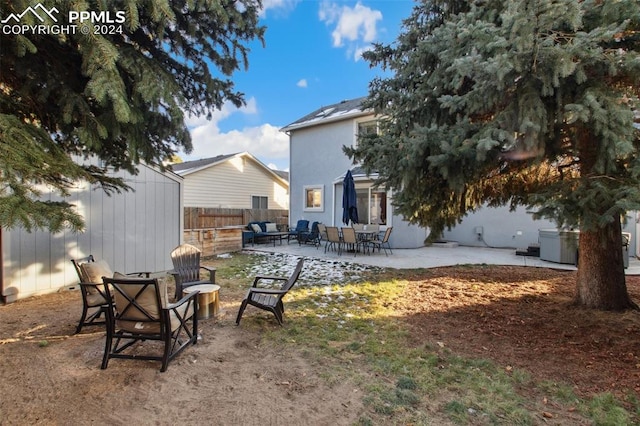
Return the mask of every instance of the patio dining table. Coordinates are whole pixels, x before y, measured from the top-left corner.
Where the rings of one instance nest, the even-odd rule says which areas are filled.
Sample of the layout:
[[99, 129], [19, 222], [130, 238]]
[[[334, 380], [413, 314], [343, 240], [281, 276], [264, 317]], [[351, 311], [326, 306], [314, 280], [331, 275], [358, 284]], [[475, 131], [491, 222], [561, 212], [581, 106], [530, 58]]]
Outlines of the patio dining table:
[[378, 233], [378, 231], [374, 230], [357, 230], [355, 231], [357, 238], [361, 241], [367, 241], [374, 238]]

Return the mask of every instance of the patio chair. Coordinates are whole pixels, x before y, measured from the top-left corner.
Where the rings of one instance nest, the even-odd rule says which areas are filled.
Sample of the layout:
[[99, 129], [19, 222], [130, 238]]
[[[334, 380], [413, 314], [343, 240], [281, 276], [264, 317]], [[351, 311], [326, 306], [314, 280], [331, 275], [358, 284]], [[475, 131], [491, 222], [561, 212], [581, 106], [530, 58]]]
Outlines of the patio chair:
[[365, 226], [366, 230], [368, 230], [378, 232], [380, 231], [380, 225], [378, 224], [368, 224]]
[[355, 231], [352, 227], [342, 227], [342, 240], [341, 242], [342, 246], [350, 246], [354, 253], [354, 256], [356, 256], [359, 249], [362, 245], [364, 252], [364, 242], [357, 238]]
[[[166, 371], [169, 362], [190, 344], [196, 344], [198, 327], [197, 310], [197, 291], [190, 293], [177, 302], [169, 305], [165, 280], [138, 278], [125, 278], [117, 273], [115, 278], [103, 278], [107, 293], [109, 306], [107, 310], [107, 331], [103, 358], [101, 369], [106, 369], [111, 358], [117, 358], [161, 361], [161, 372]], [[136, 344], [148, 340], [163, 342], [163, 353], [153, 354], [148, 347], [144, 349], [135, 348], [135, 351], [125, 351]]]
[[[204, 284], [215, 284], [215, 276], [216, 268], [206, 266], [200, 264], [201, 252], [197, 247], [189, 244], [182, 244], [174, 249], [170, 254], [174, 268], [170, 273], [173, 275], [175, 282], [175, 300], [179, 300], [182, 296], [183, 289], [190, 286]], [[207, 280], [201, 274], [201, 270], [209, 271]]]
[[[279, 325], [283, 324], [284, 305], [282, 299], [293, 286], [299, 278], [304, 262], [304, 258], [301, 258], [298, 262], [296, 267], [290, 277], [256, 276], [252, 286], [248, 291], [240, 306], [237, 316], [236, 323], [238, 326], [247, 305], [251, 305], [263, 310], [266, 310], [273, 313], [278, 321]], [[280, 289], [274, 289], [258, 287], [263, 280], [284, 281]]]
[[327, 228], [325, 224], [321, 223], [318, 224], [318, 227], [319, 241], [321, 245], [322, 241], [324, 241], [326, 245], [328, 239], [327, 234]]
[[384, 250], [386, 256], [388, 256], [387, 249], [393, 254], [389, 242], [389, 238], [392, 231], [392, 227], [388, 227], [385, 231], [384, 235], [382, 239], [376, 238], [367, 242], [371, 247], [374, 252], [377, 246], [379, 253], [381, 248]]
[[360, 223], [353, 223], [352, 225], [353, 229], [357, 231], [359, 230], [363, 230], [365, 225]]
[[306, 244], [311, 244], [317, 247], [320, 245], [319, 222], [316, 221], [312, 223], [311, 231], [303, 231], [299, 233], [298, 238], [299, 245]]
[[293, 238], [298, 239], [298, 237], [300, 233], [305, 231], [309, 231], [309, 221], [307, 220], [301, 219], [303, 220], [298, 220], [296, 225], [295, 228], [290, 229], [288, 238], [289, 240]]
[[339, 229], [336, 227], [326, 227], [327, 237], [327, 242], [325, 245], [325, 253], [332, 248], [337, 251], [339, 256], [341, 253], [341, 242], [342, 242]]
[[[102, 277], [105, 276], [109, 278], [113, 277], [113, 272], [107, 261], [101, 260], [96, 262], [93, 255], [77, 259], [70, 259], [78, 276], [83, 305], [81, 317], [75, 331], [75, 334], [79, 333], [84, 326], [105, 325], [104, 315], [108, 305], [106, 292], [102, 283]], [[150, 272], [135, 272], [127, 275], [134, 277], [149, 277]]]

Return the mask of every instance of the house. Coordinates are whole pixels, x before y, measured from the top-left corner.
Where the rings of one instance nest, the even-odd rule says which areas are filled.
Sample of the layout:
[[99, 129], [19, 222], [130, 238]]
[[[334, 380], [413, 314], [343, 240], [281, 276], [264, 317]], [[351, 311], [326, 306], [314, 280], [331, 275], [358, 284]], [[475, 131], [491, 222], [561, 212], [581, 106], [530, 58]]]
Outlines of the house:
[[[136, 176], [121, 171], [114, 176], [123, 178], [133, 190], [109, 195], [87, 182], [78, 182], [66, 201], [75, 205], [78, 212], [85, 219], [85, 231], [80, 233], [66, 231], [54, 234], [47, 231], [36, 231], [29, 233], [22, 229], [0, 229], [0, 245], [2, 252], [0, 267], [0, 294], [2, 303], [7, 303], [33, 295], [55, 292], [65, 288], [78, 288], [78, 278], [70, 260], [87, 256], [92, 253], [97, 260], [104, 259], [109, 263], [113, 270], [124, 273], [138, 271], [158, 272], [172, 269], [170, 252], [182, 242], [183, 229], [182, 218], [182, 178], [170, 172], [162, 172], [141, 164]], [[47, 198], [51, 200], [60, 200], [49, 192]]]
[[374, 176], [366, 176], [343, 152], [341, 147], [355, 144], [357, 135], [362, 132], [376, 131], [377, 125], [373, 113], [361, 110], [361, 103], [365, 98], [358, 98], [323, 107], [306, 115], [281, 129], [290, 136], [290, 199], [289, 210], [290, 226], [295, 226], [297, 219], [306, 219], [311, 222], [318, 221], [330, 226], [345, 226], [342, 222], [342, 182], [347, 171], [351, 170], [355, 182], [357, 197], [359, 222], [364, 223], [379, 224], [383, 230], [392, 225], [393, 229], [390, 240], [392, 247], [413, 248], [423, 246], [429, 230], [408, 223], [394, 213], [391, 204], [393, 193], [373, 186]]
[[266, 209], [288, 209], [289, 201], [289, 184], [286, 173], [272, 170], [248, 152], [241, 152], [232, 154], [174, 164], [171, 165], [173, 171], [184, 178], [184, 207], [217, 208]]
[[[363, 97], [322, 107], [304, 116], [281, 129], [290, 136], [290, 220], [306, 219], [336, 226], [345, 226], [342, 222], [342, 181], [347, 170], [351, 170], [355, 180], [358, 203], [359, 222], [364, 223], [377, 223], [384, 229], [389, 226], [393, 227], [390, 243], [395, 248], [413, 248], [423, 246], [429, 230], [409, 223], [394, 213], [392, 205], [393, 192], [372, 186], [375, 175], [368, 176], [344, 154], [342, 147], [357, 144], [357, 134], [377, 131], [376, 117], [373, 113], [362, 108]], [[539, 229], [557, 228], [554, 223], [546, 220], [536, 220], [522, 207], [511, 213], [508, 207], [492, 208], [487, 207], [467, 216], [460, 224], [443, 234], [445, 240], [469, 246], [511, 248], [524, 248], [539, 242]], [[635, 231], [637, 220], [629, 220], [624, 230], [628, 232]], [[632, 234], [630, 253], [635, 253], [635, 239]]]

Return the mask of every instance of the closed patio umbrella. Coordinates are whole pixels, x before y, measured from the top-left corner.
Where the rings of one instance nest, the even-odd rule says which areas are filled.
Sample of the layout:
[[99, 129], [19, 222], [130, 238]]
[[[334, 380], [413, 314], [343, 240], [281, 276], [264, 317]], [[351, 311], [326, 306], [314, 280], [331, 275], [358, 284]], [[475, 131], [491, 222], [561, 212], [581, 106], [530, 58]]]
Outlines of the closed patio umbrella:
[[357, 199], [354, 180], [351, 171], [348, 170], [343, 181], [343, 201], [342, 205], [343, 209], [343, 216], [342, 220], [344, 224], [349, 225], [349, 220], [353, 223], [358, 223]]

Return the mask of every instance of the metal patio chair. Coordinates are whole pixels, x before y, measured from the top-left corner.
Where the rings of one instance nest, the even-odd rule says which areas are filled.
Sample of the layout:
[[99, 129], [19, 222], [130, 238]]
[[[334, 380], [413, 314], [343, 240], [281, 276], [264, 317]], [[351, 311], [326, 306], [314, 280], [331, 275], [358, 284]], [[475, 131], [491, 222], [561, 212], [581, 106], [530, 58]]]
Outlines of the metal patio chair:
[[[175, 303], [168, 303], [166, 284], [158, 279], [132, 278], [117, 277], [103, 279], [108, 297], [107, 322], [107, 331], [103, 358], [101, 369], [106, 369], [111, 358], [153, 360], [161, 362], [161, 372], [165, 372], [170, 361], [189, 345], [197, 343], [198, 322], [197, 313], [197, 291], [190, 293]], [[162, 341], [163, 345], [162, 353], [152, 354], [149, 348], [126, 351], [134, 345], [148, 340]]]
[[[103, 260], [95, 261], [93, 254], [85, 257], [77, 259], [70, 259], [78, 276], [83, 305], [81, 317], [75, 331], [75, 334], [79, 333], [84, 326], [105, 325], [105, 314], [108, 304], [106, 293], [102, 280], [102, 277], [112, 278], [114, 273], [107, 262]], [[151, 272], [135, 272], [126, 275], [133, 277], [149, 277]]]
[[385, 231], [384, 235], [382, 239], [376, 238], [367, 242], [371, 247], [373, 252], [377, 246], [379, 253], [381, 248], [384, 250], [386, 257], [387, 255], [387, 248], [391, 254], [393, 254], [389, 242], [389, 238], [392, 231], [392, 227], [388, 227]]

